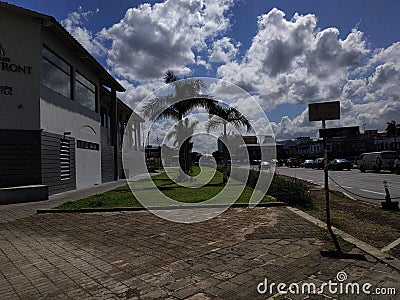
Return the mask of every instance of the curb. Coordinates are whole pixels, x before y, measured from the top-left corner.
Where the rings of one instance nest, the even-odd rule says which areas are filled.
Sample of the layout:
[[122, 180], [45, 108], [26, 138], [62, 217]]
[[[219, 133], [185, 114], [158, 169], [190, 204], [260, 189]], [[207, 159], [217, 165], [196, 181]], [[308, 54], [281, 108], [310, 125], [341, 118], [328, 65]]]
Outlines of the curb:
[[[332, 226], [334, 233], [338, 235], [346, 241], [353, 244], [357, 247], [365, 252], [397, 270], [400, 271], [400, 261], [392, 256], [387, 254], [376, 248], [362, 241], [343, 231]], [[290, 207], [286, 208], [299, 216], [300, 216], [312, 223], [320, 227], [326, 229], [327, 227], [326, 223], [298, 209]]]
[[[35, 212], [38, 214], [57, 213], [87, 213], [110, 212], [138, 211], [151, 210], [166, 210], [183, 209], [206, 208], [227, 208], [231, 207], [242, 208], [248, 208], [250, 204], [246, 203], [235, 203], [231, 205], [218, 204], [214, 205], [183, 205], [179, 206], [157, 207], [125, 207], [103, 208], [93, 208], [71, 209], [39, 209]], [[265, 203], [260, 203], [255, 207], [275, 207], [286, 206], [285, 202], [269, 202]]]

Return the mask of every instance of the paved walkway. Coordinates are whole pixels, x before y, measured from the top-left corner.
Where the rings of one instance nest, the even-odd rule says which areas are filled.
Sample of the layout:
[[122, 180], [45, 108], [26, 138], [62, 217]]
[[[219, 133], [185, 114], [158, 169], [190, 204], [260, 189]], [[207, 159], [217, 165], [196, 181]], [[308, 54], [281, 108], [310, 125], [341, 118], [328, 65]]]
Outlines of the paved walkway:
[[35, 214], [38, 209], [42, 209], [53, 208], [63, 203], [68, 201], [72, 201], [84, 198], [95, 194], [102, 193], [120, 186], [126, 184], [126, 179], [120, 180], [102, 184], [87, 188], [60, 193], [55, 195], [49, 196], [49, 200], [44, 201], [21, 203], [12, 204], [0, 205], [0, 222], [12, 221], [29, 216]]
[[[173, 223], [159, 218], [146, 211], [131, 212], [79, 214], [75, 213], [61, 214], [40, 214], [0, 223], [0, 294], [2, 299], [173, 299], [266, 299], [270, 297], [277, 299], [374, 299], [398, 299], [398, 296], [357, 295], [345, 294], [344, 286], [341, 294], [327, 292], [328, 286], [321, 295], [279, 295], [276, 288], [279, 283], [315, 284], [316, 288], [331, 280], [338, 284], [336, 276], [341, 271], [339, 279], [347, 277], [342, 283], [372, 284], [367, 290], [372, 293], [378, 288], [396, 288], [400, 294], [400, 275], [398, 271], [378, 261], [373, 257], [366, 255], [367, 261], [345, 260], [322, 257], [319, 250], [331, 247], [323, 230], [283, 207], [267, 208], [231, 208], [217, 218], [202, 223], [190, 224]], [[268, 284], [275, 283], [271, 290], [261, 296], [257, 290], [257, 285], [263, 291], [265, 277]], [[361, 252], [355, 248], [352, 253]]]

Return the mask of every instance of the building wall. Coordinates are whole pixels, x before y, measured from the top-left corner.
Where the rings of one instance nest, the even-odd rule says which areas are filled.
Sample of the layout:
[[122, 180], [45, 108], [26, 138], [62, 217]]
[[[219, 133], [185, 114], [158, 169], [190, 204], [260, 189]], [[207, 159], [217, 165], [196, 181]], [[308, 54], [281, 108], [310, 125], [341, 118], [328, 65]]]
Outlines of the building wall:
[[[60, 95], [52, 95], [53, 100], [58, 98], [64, 105], [58, 105], [45, 100], [41, 98], [41, 126], [46, 132], [50, 132], [62, 136], [68, 132], [68, 137], [97, 144], [101, 147], [100, 137], [100, 123], [87, 115], [89, 114], [84, 115], [76, 111], [72, 108], [76, 103], [68, 104], [72, 107], [67, 108], [65, 107], [70, 100], [66, 99]], [[78, 149], [76, 143], [75, 147], [76, 175], [76, 188], [82, 188], [101, 183], [101, 148], [98, 151], [86, 149]], [[45, 93], [52, 93], [49, 89]]]
[[0, 129], [0, 188], [18, 186], [37, 184], [41, 184], [41, 162], [40, 158], [41, 152], [41, 140], [40, 136], [41, 132], [38, 130], [35, 131]]
[[0, 57], [0, 101], [1, 105], [0, 114], [0, 129], [28, 130], [40, 130], [40, 125], [39, 102], [40, 70], [41, 66], [39, 57], [41, 52], [40, 33], [40, 27], [39, 20], [35, 18], [13, 13], [7, 10], [0, 10], [0, 46], [3, 50], [5, 55]]
[[[81, 105], [78, 102], [64, 96], [50, 89], [41, 84], [40, 107], [40, 112], [41, 128], [47, 132], [51, 132], [60, 135], [68, 132], [68, 136], [74, 139], [92, 143], [99, 145], [98, 150], [77, 148], [78, 143], [75, 143], [75, 156], [76, 188], [83, 188], [102, 183], [101, 174], [101, 144], [100, 117], [99, 113]], [[79, 72], [96, 85], [97, 94], [96, 105], [98, 112], [99, 102], [99, 79], [95, 72], [87, 65], [87, 61], [82, 54], [69, 47], [66, 41], [62, 39], [49, 29], [44, 28], [42, 32], [43, 43], [49, 49], [72, 66], [72, 72]]]
[[[67, 33], [53, 24], [54, 19], [38, 16], [30, 12], [23, 13], [5, 8], [0, 11], [0, 45], [1, 49], [0, 64], [0, 164], [0, 185], [43, 184], [48, 185], [50, 194], [90, 186], [104, 182], [114, 180], [114, 150], [108, 139], [109, 133], [105, 131], [105, 138], [102, 142], [102, 134], [100, 122], [100, 95], [101, 91], [100, 76], [107, 77], [89, 58], [87, 53], [79, 47]], [[45, 70], [51, 70], [51, 66], [54, 61], [50, 59], [43, 65], [42, 51], [44, 46], [72, 67], [70, 79], [72, 90], [69, 98], [41, 84]], [[95, 108], [92, 110], [83, 106], [78, 103], [74, 87], [75, 76], [78, 72], [94, 85], [96, 93]], [[62, 177], [65, 171], [65, 160], [63, 152], [66, 146], [68, 140], [69, 178]], [[118, 168], [120, 176], [122, 175], [121, 151], [118, 151]], [[57, 82], [48, 79], [59, 79], [55, 76], [47, 76], [47, 86]], [[102, 83], [114, 85], [116, 83], [107, 79]], [[122, 105], [124, 114], [131, 109]], [[120, 91], [123, 87], [115, 87]], [[83, 147], [84, 144], [91, 147]], [[3, 181], [7, 177], [7, 182]]]

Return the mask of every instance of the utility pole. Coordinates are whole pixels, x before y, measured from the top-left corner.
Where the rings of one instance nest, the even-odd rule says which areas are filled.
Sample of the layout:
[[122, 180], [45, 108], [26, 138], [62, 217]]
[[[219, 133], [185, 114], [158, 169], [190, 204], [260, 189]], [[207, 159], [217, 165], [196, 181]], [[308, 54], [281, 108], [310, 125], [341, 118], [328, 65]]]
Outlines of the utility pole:
[[324, 150], [324, 184], [326, 204], [326, 218], [327, 228], [330, 234], [335, 245], [336, 249], [339, 254], [343, 254], [341, 248], [333, 231], [331, 227], [330, 202], [329, 186], [328, 163], [328, 156], [326, 136], [326, 120], [340, 119], [340, 104], [339, 100], [334, 102], [314, 103], [308, 105], [309, 113], [309, 121], [322, 121], [323, 146]]
[[325, 119], [322, 119], [323, 140], [324, 154], [324, 187], [325, 191], [326, 207], [326, 216], [327, 228], [332, 238], [336, 248], [339, 253], [341, 253], [342, 252], [341, 248], [333, 231], [331, 227], [330, 205], [329, 183], [328, 164], [328, 154], [326, 136], [326, 123]]

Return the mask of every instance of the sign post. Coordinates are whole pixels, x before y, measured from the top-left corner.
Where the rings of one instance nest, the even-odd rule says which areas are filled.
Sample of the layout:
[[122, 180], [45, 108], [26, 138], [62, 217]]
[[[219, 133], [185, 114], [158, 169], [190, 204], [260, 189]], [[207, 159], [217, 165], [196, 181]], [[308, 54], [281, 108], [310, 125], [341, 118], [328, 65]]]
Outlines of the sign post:
[[328, 165], [328, 158], [326, 136], [326, 120], [331, 120], [340, 119], [340, 101], [335, 101], [333, 102], [314, 103], [308, 105], [309, 115], [309, 121], [322, 121], [323, 142], [324, 154], [324, 178], [326, 205], [326, 218], [327, 228], [332, 238], [338, 253], [343, 253], [340, 246], [335, 235], [332, 230], [331, 226], [330, 213], [330, 203], [329, 188]]

